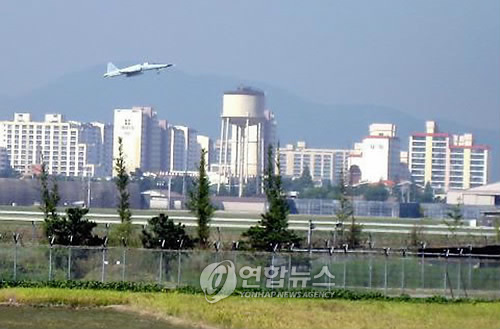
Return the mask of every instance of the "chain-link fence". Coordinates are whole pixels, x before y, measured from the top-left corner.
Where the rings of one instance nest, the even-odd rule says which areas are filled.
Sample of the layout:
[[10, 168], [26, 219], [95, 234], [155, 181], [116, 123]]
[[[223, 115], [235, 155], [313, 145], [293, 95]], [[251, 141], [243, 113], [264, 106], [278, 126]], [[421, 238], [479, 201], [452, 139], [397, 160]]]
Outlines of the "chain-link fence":
[[0, 246], [0, 280], [67, 280], [129, 281], [157, 283], [170, 287], [187, 286], [200, 286], [200, 274], [207, 265], [226, 260], [233, 262], [238, 281], [238, 287], [244, 288], [249, 287], [293, 289], [298, 288], [315, 288], [324, 289], [345, 288], [357, 290], [374, 290], [390, 295], [408, 294], [414, 296], [432, 296], [500, 298], [500, 257], [480, 258], [474, 255], [414, 254], [342, 251], [336, 250], [332, 253], [310, 253], [306, 252], [264, 253], [237, 251], [186, 251], [121, 248], [104, 248], [49, 246], [36, 246], [24, 247], [18, 244]]
[[[397, 202], [385, 201], [375, 201], [353, 200], [354, 215], [362, 217], [391, 217], [395, 218], [402, 217], [423, 217], [437, 219], [443, 219], [448, 218], [448, 214], [453, 205], [438, 203], [421, 203], [401, 204]], [[335, 215], [339, 207], [339, 200], [307, 199], [291, 199], [289, 202], [292, 213], [298, 214], [317, 215]], [[484, 212], [499, 210], [494, 206], [484, 206], [462, 205], [461, 210], [465, 219], [479, 219]]]
[[[335, 214], [340, 206], [339, 200], [306, 199], [294, 199], [290, 201], [291, 203], [291, 208], [293, 213], [315, 215], [335, 215]], [[399, 217], [399, 203], [395, 202], [369, 201], [356, 200], [353, 202], [354, 214], [355, 216], [370, 217]]]

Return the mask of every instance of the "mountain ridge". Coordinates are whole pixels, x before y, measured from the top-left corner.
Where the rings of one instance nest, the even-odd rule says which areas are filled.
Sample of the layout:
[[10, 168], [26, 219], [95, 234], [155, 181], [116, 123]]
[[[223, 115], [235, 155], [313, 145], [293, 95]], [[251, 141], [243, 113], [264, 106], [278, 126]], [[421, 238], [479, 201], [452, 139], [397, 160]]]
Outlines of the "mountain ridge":
[[[304, 140], [313, 147], [350, 148], [368, 134], [368, 124], [373, 123], [395, 123], [397, 127], [402, 149], [407, 149], [409, 134], [425, 130], [425, 121], [395, 109], [381, 105], [363, 104], [323, 104], [301, 98], [284, 89], [264, 83], [235, 78], [210, 75], [195, 75], [184, 73], [176, 68], [165, 70], [161, 74], [149, 73], [133, 78], [102, 78], [105, 66], [94, 66], [82, 71], [67, 74], [39, 88], [15, 97], [0, 96], [0, 108], [4, 115], [0, 120], [10, 119], [14, 112], [31, 112], [36, 119], [42, 119], [43, 113], [63, 113], [68, 120], [112, 122], [113, 109], [135, 106], [153, 106], [161, 119], [166, 119], [173, 124], [187, 125], [196, 129], [202, 134], [217, 138], [220, 133], [220, 119], [223, 91], [233, 90], [240, 85], [247, 85], [263, 90], [266, 94], [267, 107], [275, 113], [278, 124], [278, 134], [281, 144], [293, 143], [299, 140]], [[491, 145], [492, 154], [492, 179], [498, 179], [498, 164], [500, 159], [497, 149], [497, 143], [500, 139], [500, 131], [474, 128], [454, 122], [437, 118], [428, 118], [437, 121], [441, 131], [459, 134], [466, 133], [474, 133], [476, 143]]]

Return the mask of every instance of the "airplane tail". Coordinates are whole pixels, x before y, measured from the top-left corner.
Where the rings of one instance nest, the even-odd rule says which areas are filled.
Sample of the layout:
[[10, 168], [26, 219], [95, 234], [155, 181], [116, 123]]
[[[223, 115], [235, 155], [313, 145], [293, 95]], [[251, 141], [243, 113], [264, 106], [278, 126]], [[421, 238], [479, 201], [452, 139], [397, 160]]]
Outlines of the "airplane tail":
[[112, 71], [117, 71], [118, 69], [113, 63], [109, 62], [107, 65], [107, 73], [114, 72]]

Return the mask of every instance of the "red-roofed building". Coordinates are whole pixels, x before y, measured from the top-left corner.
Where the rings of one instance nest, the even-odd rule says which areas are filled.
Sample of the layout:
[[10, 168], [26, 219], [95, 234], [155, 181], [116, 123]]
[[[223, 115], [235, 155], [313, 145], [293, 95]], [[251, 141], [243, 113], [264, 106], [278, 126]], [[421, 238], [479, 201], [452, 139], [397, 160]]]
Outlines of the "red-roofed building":
[[396, 126], [393, 124], [384, 124], [376, 123], [369, 126], [369, 136], [365, 137], [361, 143], [356, 143], [354, 151], [350, 153], [349, 164], [350, 168], [355, 167], [359, 168], [360, 174], [360, 183], [377, 183], [381, 181], [391, 180], [396, 181], [403, 179], [400, 160], [400, 141], [396, 134]]
[[450, 189], [466, 189], [487, 184], [489, 177], [489, 146], [474, 144], [473, 134], [456, 135], [439, 132], [436, 122], [432, 121], [426, 121], [426, 133], [415, 133], [410, 136], [409, 143], [409, 168], [412, 177], [415, 183], [423, 185], [429, 182], [437, 194], [444, 194]]

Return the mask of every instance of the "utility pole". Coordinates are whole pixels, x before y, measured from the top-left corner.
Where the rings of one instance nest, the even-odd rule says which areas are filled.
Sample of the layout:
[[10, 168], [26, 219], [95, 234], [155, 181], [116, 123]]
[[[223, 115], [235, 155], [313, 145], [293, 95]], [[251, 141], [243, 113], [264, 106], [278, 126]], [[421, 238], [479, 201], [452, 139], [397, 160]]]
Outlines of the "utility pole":
[[313, 220], [309, 220], [308, 237], [307, 235], [309, 250], [310, 255], [312, 252], [312, 232], [315, 227], [315, 224], [311, 221]]

